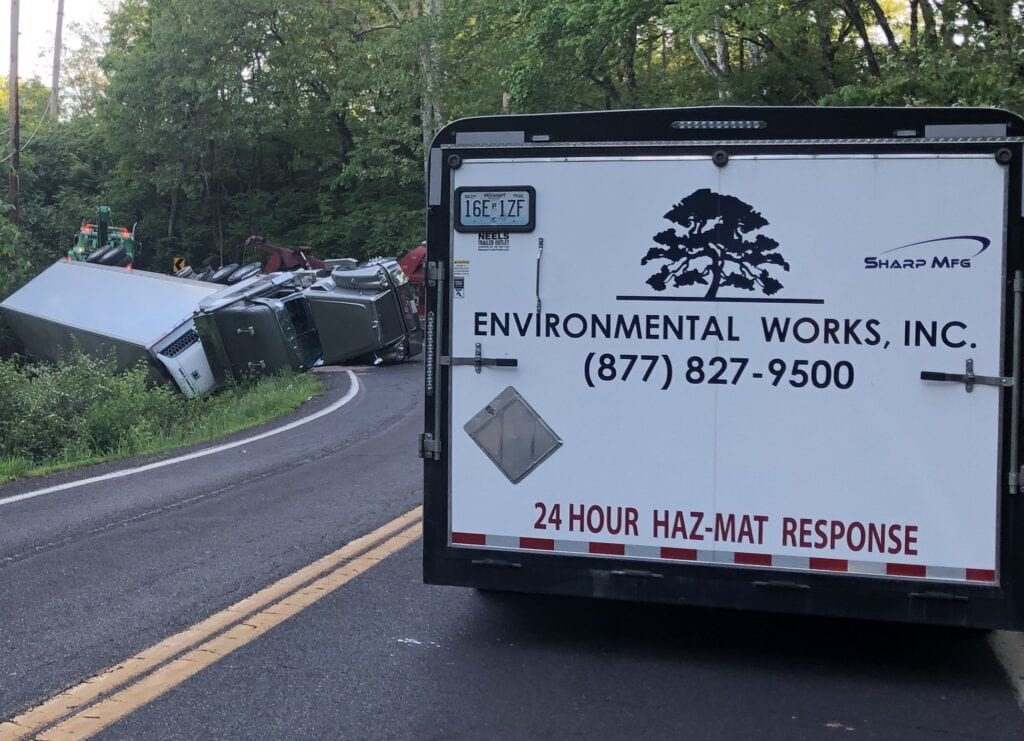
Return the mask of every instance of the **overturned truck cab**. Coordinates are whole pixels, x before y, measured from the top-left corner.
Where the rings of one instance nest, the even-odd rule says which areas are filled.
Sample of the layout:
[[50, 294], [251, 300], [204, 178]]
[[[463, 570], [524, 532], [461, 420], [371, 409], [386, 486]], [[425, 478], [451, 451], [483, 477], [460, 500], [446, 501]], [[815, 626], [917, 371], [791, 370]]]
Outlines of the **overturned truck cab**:
[[376, 364], [401, 361], [419, 354], [422, 347], [422, 331], [416, 311], [415, 299], [407, 277], [396, 261], [389, 260], [350, 269], [335, 269], [328, 278], [322, 278], [304, 291], [314, 323], [321, 328], [320, 335], [324, 364], [356, 360]]
[[218, 376], [218, 383], [224, 383], [228, 374], [237, 381], [252, 375], [271, 374], [287, 370], [298, 372], [312, 368], [320, 359], [321, 349], [316, 327], [312, 324], [307, 305], [301, 294], [294, 290], [291, 275], [285, 272], [254, 276], [219, 292], [201, 302], [194, 316], [196, 327]]

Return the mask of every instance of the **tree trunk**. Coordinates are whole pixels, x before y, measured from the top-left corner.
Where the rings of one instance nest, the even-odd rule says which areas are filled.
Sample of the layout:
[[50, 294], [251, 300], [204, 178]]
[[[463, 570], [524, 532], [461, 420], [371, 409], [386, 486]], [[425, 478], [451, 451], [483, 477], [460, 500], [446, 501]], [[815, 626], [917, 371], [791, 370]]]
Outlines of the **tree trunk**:
[[10, 7], [11, 18], [10, 55], [10, 72], [8, 77], [9, 97], [9, 120], [10, 126], [9, 141], [11, 165], [8, 180], [8, 199], [11, 205], [8, 217], [11, 222], [16, 225], [20, 224], [19, 183], [20, 159], [20, 138], [18, 67], [19, 13], [19, 0], [11, 0]]
[[898, 52], [899, 47], [886, 15], [878, 0], [867, 0], [868, 3], [872, 10], [878, 25], [881, 29], [886, 39], [888, 45], [893, 51]]
[[[997, 26], [1000, 32], [1006, 32], [1006, 26], [1003, 20], [1009, 20], [1010, 16], [1010, 7], [1011, 3], [1004, 3], [998, 2], [994, 4], [994, 13], [975, 0], [966, 0], [965, 5], [972, 10], [985, 25], [990, 29]], [[998, 22], [996, 19], [997, 15], [999, 18]]]
[[825, 76], [830, 82], [833, 88], [837, 87], [837, 81], [835, 73], [835, 65], [836, 47], [831, 38], [831, 28], [820, 20], [816, 20], [816, 25], [818, 34], [819, 46], [819, 53], [823, 72]]
[[744, 43], [749, 66], [752, 68], [758, 66], [763, 60], [763, 55], [762, 48], [756, 43], [747, 39], [743, 43]]
[[714, 77], [721, 79], [724, 77], [724, 73], [715, 62], [711, 60], [706, 51], [697, 38], [695, 34], [689, 34], [689, 40], [690, 44], [698, 60], [705, 69]]
[[175, 185], [171, 193], [171, 197], [170, 212], [168, 220], [167, 233], [167, 239], [173, 239], [178, 209], [179, 195], [179, 187]]
[[58, 0], [57, 17], [54, 46], [54, 57], [52, 74], [51, 95], [49, 111], [52, 121], [56, 122], [59, 118], [60, 106], [60, 78], [64, 5], [64, 0]]
[[605, 93], [605, 109], [620, 108], [622, 104], [621, 97], [613, 82], [607, 77], [597, 77], [591, 71], [587, 77]]
[[918, 36], [918, 26], [919, 4], [920, 0], [910, 0], [910, 44], [911, 48], [915, 48], [917, 46]]
[[[435, 134], [443, 125], [444, 117], [439, 88], [440, 63], [437, 32], [431, 27], [428, 41], [421, 46], [420, 61], [423, 87], [421, 116], [422, 140], [426, 159], [424, 163], [425, 171], [429, 160], [429, 148]], [[438, 22], [443, 12], [443, 0], [426, 0], [423, 10], [428, 23], [432, 26]]]
[[633, 24], [628, 30], [624, 40], [624, 50], [623, 61], [627, 103], [629, 107], [634, 108], [639, 107], [638, 85], [635, 66], [637, 26]]
[[722, 72], [723, 76], [728, 76], [731, 72], [727, 39], [723, 31], [723, 26], [721, 18], [716, 16], [714, 22], [714, 31], [716, 58], [716, 65]]
[[843, 0], [843, 5], [845, 12], [855, 27], [862, 41], [865, 56], [869, 70], [874, 77], [881, 78], [881, 71], [862, 16], [856, 5], [856, 0]]
[[954, 36], [957, 31], [957, 16], [956, 11], [945, 4], [936, 2], [936, 7], [938, 11], [938, 35], [943, 47], [947, 49], [955, 49]]
[[934, 47], [937, 42], [937, 28], [935, 15], [933, 6], [931, 4], [931, 0], [920, 0], [920, 6], [923, 23], [923, 32], [925, 40], [925, 44], [930, 47]]
[[223, 224], [219, 200], [215, 202], [215, 208], [217, 227], [217, 235], [216, 239], [219, 253], [219, 261], [220, 268], [224, 268], [224, 247]]

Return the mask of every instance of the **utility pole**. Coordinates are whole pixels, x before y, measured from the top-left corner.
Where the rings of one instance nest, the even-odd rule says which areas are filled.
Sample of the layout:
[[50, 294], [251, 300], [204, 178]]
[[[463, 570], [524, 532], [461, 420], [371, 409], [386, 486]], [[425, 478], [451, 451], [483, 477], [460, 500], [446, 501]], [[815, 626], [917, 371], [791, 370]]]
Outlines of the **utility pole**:
[[9, 176], [9, 198], [12, 208], [9, 219], [15, 224], [20, 224], [19, 207], [19, 184], [18, 175], [20, 167], [19, 106], [18, 71], [19, 0], [11, 0], [11, 46], [10, 69], [8, 81], [9, 89], [9, 104], [10, 132], [9, 145], [11, 149], [11, 168]]
[[60, 67], [62, 47], [62, 30], [64, 10], [64, 0], [58, 0], [56, 31], [55, 32], [55, 43], [51, 91], [50, 112], [51, 121], [56, 122], [59, 116], [60, 105], [59, 101]]

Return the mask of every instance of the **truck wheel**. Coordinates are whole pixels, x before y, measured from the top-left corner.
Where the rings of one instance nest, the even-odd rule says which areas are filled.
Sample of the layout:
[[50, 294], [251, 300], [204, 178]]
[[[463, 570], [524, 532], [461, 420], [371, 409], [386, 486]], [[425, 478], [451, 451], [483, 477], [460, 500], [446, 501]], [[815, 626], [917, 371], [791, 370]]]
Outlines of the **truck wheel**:
[[255, 263], [251, 263], [238, 268], [227, 279], [228, 284], [234, 284], [259, 273], [261, 269], [261, 264], [257, 262]]
[[100, 259], [100, 263], [104, 265], [113, 266], [117, 265], [123, 259], [128, 255], [122, 247], [116, 247]]
[[95, 250], [86, 258], [86, 262], [95, 264], [100, 262], [113, 248], [109, 245]]
[[226, 284], [229, 276], [239, 268], [238, 264], [233, 263], [214, 271], [208, 280], [211, 282], [217, 283]]

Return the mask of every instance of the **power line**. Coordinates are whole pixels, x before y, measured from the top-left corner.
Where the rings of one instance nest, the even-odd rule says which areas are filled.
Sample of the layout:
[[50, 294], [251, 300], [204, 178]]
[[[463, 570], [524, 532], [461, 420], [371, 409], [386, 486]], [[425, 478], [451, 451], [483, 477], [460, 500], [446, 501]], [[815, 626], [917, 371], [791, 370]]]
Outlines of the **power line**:
[[[0, 165], [12, 159], [17, 154], [24, 152], [25, 150], [33, 140], [41, 128], [43, 122], [49, 113], [50, 106], [48, 101], [46, 108], [44, 107], [43, 112], [35, 128], [29, 137], [16, 152], [12, 152], [7, 156], [0, 160]], [[51, 99], [53, 95], [51, 91]]]

